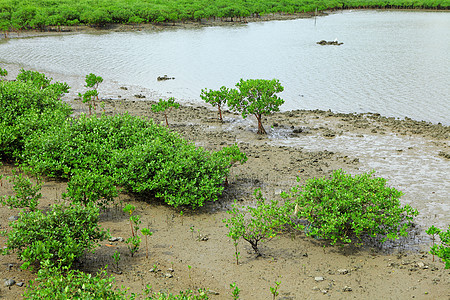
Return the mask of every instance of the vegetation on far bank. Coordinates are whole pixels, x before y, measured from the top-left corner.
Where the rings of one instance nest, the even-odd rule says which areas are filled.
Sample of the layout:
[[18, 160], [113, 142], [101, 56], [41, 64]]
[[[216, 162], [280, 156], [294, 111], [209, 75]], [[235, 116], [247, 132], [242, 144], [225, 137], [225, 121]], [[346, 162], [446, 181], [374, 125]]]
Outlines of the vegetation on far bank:
[[45, 30], [49, 26], [75, 26], [81, 24], [93, 26], [101, 26], [114, 23], [125, 24], [158, 23], [182, 21], [199, 21], [212, 18], [232, 21], [248, 17], [257, 17], [274, 13], [285, 13], [289, 14], [313, 12], [330, 9], [366, 8], [446, 9], [450, 9], [450, 0], [423, 1], [403, 0], [389, 0], [385, 1], [371, 0], [330, 0], [310, 1], [287, 0], [283, 1], [255, 0], [246, 1], [240, 0], [207, 0], [186, 0], [182, 1], [174, 0], [161, 1], [157, 0], [102, 0], [98, 1], [88, 0], [79, 1], [71, 0], [52, 1], [46, 0], [2, 0], [0, 6], [0, 30], [4, 32], [27, 29]]

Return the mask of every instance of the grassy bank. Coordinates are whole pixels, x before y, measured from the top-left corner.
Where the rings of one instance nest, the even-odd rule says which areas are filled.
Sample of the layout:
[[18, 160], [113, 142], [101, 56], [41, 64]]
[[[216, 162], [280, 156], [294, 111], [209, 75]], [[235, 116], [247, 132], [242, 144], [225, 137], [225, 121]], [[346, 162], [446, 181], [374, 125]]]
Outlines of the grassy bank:
[[67, 0], [56, 1], [46, 0], [3, 0], [0, 4], [0, 30], [4, 32], [30, 29], [45, 30], [50, 26], [75, 26], [80, 24], [100, 27], [111, 23], [123, 24], [158, 23], [182, 21], [200, 21], [204, 19], [216, 18], [231, 21], [248, 17], [256, 18], [273, 13], [286, 13], [291, 14], [321, 11], [328, 9], [364, 8], [450, 9], [450, 0], [390, 0], [386, 1], [374, 0], [320, 0], [316, 1], [304, 0], [286, 0], [282, 1], [260, 0], [233, 0], [229, 1], [221, 0], [208, 1], [204, 0], [169, 0], [165, 1], [155, 0]]

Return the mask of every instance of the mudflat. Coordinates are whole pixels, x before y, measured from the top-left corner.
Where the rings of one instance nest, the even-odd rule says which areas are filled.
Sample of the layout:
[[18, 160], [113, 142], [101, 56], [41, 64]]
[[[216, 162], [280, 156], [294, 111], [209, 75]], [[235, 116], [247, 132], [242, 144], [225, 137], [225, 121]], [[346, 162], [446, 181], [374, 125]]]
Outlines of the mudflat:
[[[246, 164], [233, 166], [228, 179], [229, 184], [218, 202], [210, 203], [194, 211], [184, 208], [175, 209], [149, 199], [136, 199], [126, 194], [119, 195], [116, 205], [101, 212], [101, 226], [109, 230], [113, 237], [126, 239], [130, 236], [128, 219], [121, 209], [127, 202], [136, 205], [136, 214], [141, 215], [141, 228], [147, 227], [155, 233], [149, 239], [149, 256], [147, 260], [144, 237], [139, 252], [131, 257], [124, 241], [104, 241], [94, 254], [89, 254], [76, 266], [84, 271], [94, 273], [107, 265], [107, 271], [115, 276], [118, 286], [129, 287], [131, 292], [140, 293], [148, 285], [155, 291], [178, 293], [182, 290], [203, 288], [209, 289], [210, 299], [232, 299], [230, 284], [235, 282], [241, 290], [241, 299], [268, 299], [272, 296], [269, 288], [280, 282], [278, 299], [320, 299], [327, 297], [334, 299], [450, 299], [450, 270], [445, 270], [443, 262], [427, 253], [431, 241], [415, 239], [426, 230], [419, 224], [407, 239], [383, 248], [373, 245], [363, 247], [343, 246], [330, 246], [326, 241], [310, 238], [301, 233], [283, 235], [261, 245], [262, 256], [256, 257], [248, 243], [241, 241], [239, 245], [240, 263], [236, 264], [233, 245], [222, 220], [228, 217], [227, 211], [236, 199], [242, 205], [254, 204], [253, 190], [260, 187], [266, 199], [280, 199], [280, 193], [310, 178], [329, 176], [335, 169], [343, 169], [351, 173], [361, 173], [362, 164], [358, 155], [326, 150], [326, 146], [316, 145], [316, 150], [308, 150], [293, 143], [286, 146], [278, 142], [304, 138], [313, 143], [322, 139], [333, 140], [345, 134], [364, 139], [395, 135], [421, 140], [416, 147], [407, 150], [420, 152], [424, 142], [434, 145], [432, 155], [445, 164], [450, 163], [450, 127], [407, 119], [400, 120], [373, 114], [340, 114], [327, 111], [292, 111], [273, 114], [263, 120], [268, 136], [256, 135], [256, 120], [250, 116], [246, 119], [225, 109], [223, 122], [219, 122], [217, 112], [210, 106], [184, 103], [182, 107], [169, 113], [169, 128], [198, 146], [213, 150], [236, 143], [248, 156]], [[95, 113], [111, 115], [127, 113], [162, 123], [163, 116], [150, 111], [158, 96], [140, 88], [107, 83], [100, 91], [101, 102]], [[21, 270], [16, 255], [1, 256], [0, 277], [25, 283], [22, 287], [14, 285], [9, 288], [2, 284], [0, 296], [6, 299], [20, 299], [29, 281], [36, 276], [33, 272]], [[40, 208], [65, 201], [62, 196], [67, 184], [46, 178]], [[74, 109], [74, 115], [88, 113], [88, 109], [73, 92], [64, 98]], [[9, 217], [18, 216], [18, 211], [0, 207], [0, 227], [8, 232]], [[13, 194], [11, 183], [3, 179], [0, 195]], [[4, 165], [0, 170], [0, 174], [11, 175], [13, 165]], [[112, 257], [115, 251], [122, 253], [118, 269]], [[3, 246], [6, 241], [2, 234], [0, 241]], [[61, 81], [65, 78], [54, 78]]]

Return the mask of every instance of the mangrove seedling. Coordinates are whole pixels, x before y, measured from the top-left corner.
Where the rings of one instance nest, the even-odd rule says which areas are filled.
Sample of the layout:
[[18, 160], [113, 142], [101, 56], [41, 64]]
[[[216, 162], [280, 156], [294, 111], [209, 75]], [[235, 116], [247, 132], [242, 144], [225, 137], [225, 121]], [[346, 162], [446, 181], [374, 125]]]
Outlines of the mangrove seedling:
[[121, 255], [119, 251], [115, 251], [112, 257], [113, 257], [114, 261], [115, 262], [117, 271], [119, 271], [119, 269], [120, 255]]
[[450, 225], [449, 225], [447, 230], [445, 231], [435, 228], [430, 231], [430, 228], [427, 232], [427, 234], [429, 230], [431, 235], [433, 231], [436, 234], [438, 234], [441, 241], [441, 243], [439, 244], [433, 244], [433, 245], [430, 250], [430, 253], [437, 256], [442, 259], [442, 260], [445, 264], [445, 269], [450, 269]]
[[272, 294], [273, 298], [273, 300], [277, 299], [276, 298], [279, 294], [278, 289], [281, 282], [282, 281], [279, 281], [275, 282], [275, 287], [270, 287], [270, 290]]
[[[433, 224], [426, 232], [427, 234], [432, 236], [432, 250], [435, 246], [435, 239], [436, 235], [437, 235], [442, 231], [438, 228], [436, 228]], [[434, 252], [432, 254], [433, 256], [433, 260], [432, 260], [434, 263], [435, 257]]]
[[236, 282], [232, 282], [234, 283], [230, 284], [230, 287], [232, 291], [232, 294], [233, 300], [235, 300], [239, 299], [240, 289], [238, 287]]
[[168, 120], [168, 115], [173, 108], [177, 109], [178, 107], [179, 109], [180, 104], [175, 102], [175, 97], [171, 97], [167, 100], [161, 99], [160, 98], [158, 103], [152, 105], [151, 110], [154, 112], [163, 112], [165, 120], [166, 126], [167, 127], [169, 127]]
[[143, 228], [141, 231], [144, 236], [145, 236], [146, 244], [146, 258], [148, 258], [148, 237], [152, 235], [153, 235], [153, 231], [152, 233], [148, 228]]

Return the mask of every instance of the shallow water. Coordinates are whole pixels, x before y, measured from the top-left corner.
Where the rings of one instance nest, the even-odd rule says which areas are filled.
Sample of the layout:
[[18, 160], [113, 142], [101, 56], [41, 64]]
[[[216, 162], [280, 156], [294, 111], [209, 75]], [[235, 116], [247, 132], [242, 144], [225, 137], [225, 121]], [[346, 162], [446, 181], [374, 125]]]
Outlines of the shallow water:
[[[107, 80], [144, 87], [165, 96], [174, 96], [182, 101], [200, 102], [199, 94], [202, 88], [218, 89], [222, 84], [231, 87], [242, 78], [279, 78], [286, 90], [281, 95], [286, 101], [282, 110], [303, 109], [320, 109], [338, 112], [377, 112], [387, 116], [407, 117], [450, 125], [450, 87], [448, 83], [450, 78], [450, 12], [386, 11], [345, 11], [320, 18], [252, 23], [246, 25], [153, 31], [53, 36], [18, 39], [0, 42], [0, 63], [18, 64], [24, 67], [70, 76], [81, 76], [93, 72]], [[336, 39], [345, 43], [341, 46], [319, 46], [316, 41]], [[155, 79], [164, 74], [177, 79], [161, 82]]]
[[271, 143], [277, 145], [301, 147], [306, 150], [313, 151], [321, 151], [325, 150], [343, 153], [351, 158], [355, 157], [359, 158], [361, 172], [377, 171], [374, 175], [388, 179], [388, 185], [396, 188], [404, 193], [401, 199], [402, 204], [408, 204], [417, 209], [420, 213], [416, 220], [418, 224], [426, 228], [433, 225], [442, 228], [447, 228], [450, 214], [450, 203], [449, 199], [450, 191], [450, 163], [438, 155], [440, 149], [428, 141], [419, 137], [401, 136], [393, 134], [379, 135], [369, 135], [359, 136], [355, 134], [345, 133], [330, 139], [315, 135], [285, 139], [273, 139]]

